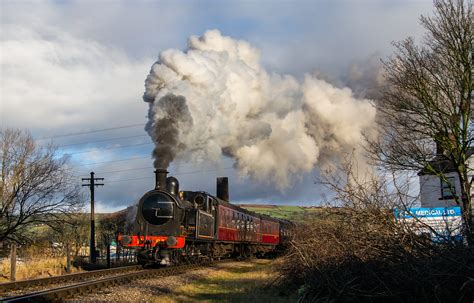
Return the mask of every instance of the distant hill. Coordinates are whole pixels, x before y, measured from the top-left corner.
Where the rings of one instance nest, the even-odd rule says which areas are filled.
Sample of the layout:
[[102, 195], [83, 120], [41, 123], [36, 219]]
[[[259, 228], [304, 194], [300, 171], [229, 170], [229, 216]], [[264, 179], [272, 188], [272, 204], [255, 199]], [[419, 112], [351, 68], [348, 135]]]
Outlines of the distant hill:
[[323, 207], [313, 206], [306, 207], [306, 206], [273, 205], [261, 204], [240, 204], [239, 206], [253, 212], [259, 213], [271, 216], [276, 218], [280, 218], [298, 222], [304, 221], [310, 216], [314, 217], [314, 215], [322, 213]]
[[[324, 210], [327, 210], [327, 208], [319, 206], [307, 206], [285, 205], [257, 204], [236, 204], [239, 206], [253, 212], [268, 215], [276, 218], [280, 218], [289, 220], [297, 222], [301, 222], [305, 221], [309, 217], [314, 217], [316, 215], [322, 214]], [[122, 217], [126, 215], [132, 209], [128, 208], [112, 213], [96, 213], [96, 218], [99, 220], [103, 218], [113, 216]]]

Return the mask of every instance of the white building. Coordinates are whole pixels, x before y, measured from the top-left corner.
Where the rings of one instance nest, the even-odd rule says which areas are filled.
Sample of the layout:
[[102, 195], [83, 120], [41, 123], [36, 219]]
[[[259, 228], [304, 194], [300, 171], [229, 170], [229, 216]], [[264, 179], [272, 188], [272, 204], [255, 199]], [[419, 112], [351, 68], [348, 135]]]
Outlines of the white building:
[[[460, 182], [458, 176], [453, 167], [452, 162], [442, 155], [437, 155], [434, 160], [429, 164], [437, 171], [443, 172], [448, 182], [443, 181], [441, 177], [437, 176], [425, 169], [418, 173], [420, 184], [420, 197], [421, 207], [427, 207], [431, 208], [436, 207], [441, 207], [456, 206], [455, 198], [460, 196], [461, 192]], [[474, 171], [474, 150], [472, 147], [468, 153], [468, 172], [469, 180], [472, 180]], [[451, 192], [453, 188], [455, 192]], [[472, 189], [470, 193], [474, 193]]]

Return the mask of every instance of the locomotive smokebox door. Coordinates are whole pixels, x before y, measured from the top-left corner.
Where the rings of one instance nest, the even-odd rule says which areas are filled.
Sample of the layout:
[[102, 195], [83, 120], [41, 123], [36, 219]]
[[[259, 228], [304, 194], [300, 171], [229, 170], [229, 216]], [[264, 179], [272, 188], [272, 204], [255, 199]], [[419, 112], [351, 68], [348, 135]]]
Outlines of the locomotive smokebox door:
[[184, 218], [184, 211], [179, 207], [178, 202], [174, 196], [166, 192], [157, 190], [153, 190], [145, 194], [140, 200], [137, 216], [137, 220], [141, 222], [145, 222], [148, 228], [143, 231], [141, 226], [135, 224], [135, 228], [134, 232], [138, 233], [139, 232], [144, 233], [148, 236], [157, 236], [161, 235], [172, 236], [180, 236], [181, 231], [180, 229], [181, 223]]

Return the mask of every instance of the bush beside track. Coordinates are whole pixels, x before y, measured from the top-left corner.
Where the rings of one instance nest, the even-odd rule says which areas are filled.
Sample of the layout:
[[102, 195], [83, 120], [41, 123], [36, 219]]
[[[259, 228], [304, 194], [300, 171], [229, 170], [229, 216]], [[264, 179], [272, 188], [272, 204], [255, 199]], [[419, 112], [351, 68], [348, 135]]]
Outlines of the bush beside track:
[[429, 240], [407, 232], [402, 232], [389, 212], [381, 208], [375, 207], [362, 209], [347, 208], [336, 218], [332, 212], [326, 219], [319, 218], [299, 225], [297, 236], [294, 240], [281, 268], [282, 277], [291, 284], [294, 289], [299, 291], [301, 302], [470, 302], [474, 299], [474, 250], [461, 244], [438, 245]]

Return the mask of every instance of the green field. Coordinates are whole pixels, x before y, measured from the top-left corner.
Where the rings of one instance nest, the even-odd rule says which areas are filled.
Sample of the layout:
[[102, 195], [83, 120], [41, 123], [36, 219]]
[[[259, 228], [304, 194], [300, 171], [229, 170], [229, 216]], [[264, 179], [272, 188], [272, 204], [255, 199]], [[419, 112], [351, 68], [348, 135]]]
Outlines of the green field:
[[289, 220], [297, 222], [301, 222], [305, 221], [310, 217], [321, 214], [324, 208], [316, 207], [291, 206], [285, 205], [264, 205], [246, 204], [242, 204], [238, 206], [254, 212], [271, 216], [276, 218], [280, 218]]

